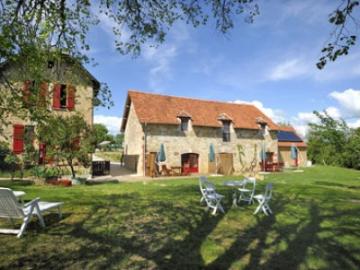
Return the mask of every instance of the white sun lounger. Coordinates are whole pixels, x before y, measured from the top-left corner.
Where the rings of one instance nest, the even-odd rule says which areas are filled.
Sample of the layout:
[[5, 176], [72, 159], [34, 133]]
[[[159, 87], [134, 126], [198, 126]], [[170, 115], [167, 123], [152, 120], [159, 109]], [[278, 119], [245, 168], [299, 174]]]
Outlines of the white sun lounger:
[[19, 203], [12, 190], [7, 188], [0, 188], [0, 218], [5, 218], [9, 219], [12, 224], [14, 219], [21, 219], [24, 221], [19, 229], [0, 229], [0, 233], [11, 234], [17, 234], [18, 239], [24, 234], [25, 230], [33, 215], [35, 215], [38, 217], [40, 225], [45, 228], [45, 223], [42, 216], [43, 212], [53, 208], [57, 208], [58, 210], [59, 218], [61, 218], [61, 212], [60, 208], [63, 203], [61, 202], [44, 202], [37, 198], [23, 205]]

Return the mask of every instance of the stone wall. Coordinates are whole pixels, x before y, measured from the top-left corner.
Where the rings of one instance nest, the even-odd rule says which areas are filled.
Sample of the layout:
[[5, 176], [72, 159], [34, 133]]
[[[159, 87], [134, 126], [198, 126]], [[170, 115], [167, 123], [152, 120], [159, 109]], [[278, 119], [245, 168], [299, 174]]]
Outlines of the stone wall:
[[137, 155], [139, 156], [137, 164], [137, 174], [142, 175], [144, 174], [144, 142], [143, 137], [144, 139], [144, 134], [142, 126], [137, 118], [135, 110], [133, 104], [131, 103], [128, 116], [126, 127], [124, 133], [124, 155]]
[[[277, 141], [275, 132], [269, 132], [264, 139], [260, 132], [256, 130], [235, 129], [231, 126], [230, 130], [231, 134], [231, 138], [230, 142], [223, 142], [222, 137], [222, 132], [221, 128], [192, 126], [190, 120], [189, 130], [185, 132], [180, 131], [180, 125], [147, 125], [146, 129], [147, 147], [147, 152], [158, 152], [161, 144], [164, 144], [165, 148], [167, 166], [181, 166], [181, 155], [185, 153], [195, 153], [199, 154], [199, 173], [207, 173], [209, 166], [209, 150], [211, 142], [214, 145], [215, 153], [233, 153], [234, 167], [235, 173], [240, 173], [250, 166], [251, 160], [255, 159], [259, 170], [259, 165], [260, 151], [264, 142], [266, 151], [277, 152]], [[242, 146], [243, 155], [239, 156], [238, 145]]]
[[[283, 162], [285, 167], [289, 167], [294, 166], [294, 161], [295, 160], [291, 159], [291, 152], [290, 147], [279, 147], [279, 160]], [[302, 167], [302, 166], [306, 166], [307, 160], [307, 153], [306, 148], [302, 148], [304, 147], [300, 148], [299, 149], [299, 158], [298, 165]]]
[[[47, 97], [47, 105], [49, 110], [53, 110], [53, 113], [58, 114], [65, 116], [69, 116], [78, 112], [83, 115], [84, 119], [89, 125], [93, 125], [93, 89], [91, 86], [77, 85], [76, 88], [75, 103], [75, 107], [73, 111], [68, 111], [67, 109], [55, 110], [52, 109], [52, 94], [53, 84], [49, 84], [49, 94]], [[4, 141], [8, 143], [10, 148], [12, 147], [13, 133], [13, 124], [31, 125], [36, 126], [36, 123], [21, 119], [21, 118], [9, 115], [7, 118], [8, 125], [2, 126], [2, 135], [0, 135], [0, 141]], [[0, 87], [2, 92], [7, 90], [3, 88], [5, 87]], [[20, 90], [22, 86], [18, 86]]]

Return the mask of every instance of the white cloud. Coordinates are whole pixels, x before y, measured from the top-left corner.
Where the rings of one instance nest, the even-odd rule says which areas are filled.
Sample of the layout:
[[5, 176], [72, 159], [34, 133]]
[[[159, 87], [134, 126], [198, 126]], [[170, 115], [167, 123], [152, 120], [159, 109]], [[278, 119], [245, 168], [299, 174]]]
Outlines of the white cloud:
[[348, 126], [352, 128], [359, 128], [360, 126], [360, 118], [359, 120], [350, 122], [348, 122]]
[[250, 104], [255, 106], [271, 119], [276, 122], [284, 122], [285, 120], [284, 112], [282, 110], [269, 108], [265, 107], [261, 101], [255, 100], [251, 101], [235, 100], [236, 101], [232, 101], [232, 103], [243, 104]]
[[149, 74], [149, 87], [155, 91], [160, 92], [164, 91], [166, 87], [166, 83], [173, 78], [173, 66], [179, 55], [185, 53], [194, 53], [194, 48], [196, 44], [190, 39], [190, 33], [188, 27], [185, 23], [178, 23], [172, 27], [169, 33], [168, 32], [166, 43], [160, 44], [159, 46], [155, 46], [152, 44], [145, 44], [142, 50], [142, 58], [150, 65]]
[[339, 109], [335, 107], [327, 107], [329, 108], [325, 109], [326, 113], [331, 117], [335, 119], [340, 119], [342, 117], [341, 113]]
[[335, 91], [331, 93], [330, 92], [330, 97], [334, 98], [335, 100], [339, 102], [340, 106], [345, 110], [348, 115], [348, 117], [360, 117], [360, 90], [355, 90], [350, 88], [342, 92], [339, 92]]
[[145, 47], [143, 54], [144, 59], [150, 62], [152, 66], [149, 72], [149, 84], [151, 88], [157, 91], [162, 91], [163, 83], [167, 80], [172, 78], [172, 72], [171, 63], [177, 55], [177, 48], [174, 44], [170, 45], [165, 45], [157, 48], [153, 47]]
[[[318, 117], [312, 112], [299, 112], [296, 117], [295, 116], [291, 122], [294, 127], [298, 133], [300, 135], [304, 138], [305, 138], [309, 130], [308, 124], [311, 123], [319, 123], [320, 121]], [[342, 117], [341, 113], [339, 109], [335, 107], [329, 107], [325, 109], [326, 113], [331, 117], [335, 119], [339, 119]], [[324, 113], [320, 111], [320, 114], [324, 115]]]
[[303, 61], [298, 58], [293, 58], [295, 59], [289, 59], [277, 64], [271, 68], [269, 72], [268, 79], [275, 81], [280, 80], [284, 80], [293, 78], [308, 74], [308, 70], [309, 70], [307, 66]]
[[106, 126], [110, 133], [114, 135], [119, 133], [122, 121], [122, 118], [120, 117], [113, 116], [99, 115], [95, 115], [94, 118], [94, 123], [104, 124]]
[[298, 121], [306, 123], [314, 123], [318, 121], [318, 119], [316, 115], [311, 112], [299, 112], [296, 118], [294, 119], [297, 121]]

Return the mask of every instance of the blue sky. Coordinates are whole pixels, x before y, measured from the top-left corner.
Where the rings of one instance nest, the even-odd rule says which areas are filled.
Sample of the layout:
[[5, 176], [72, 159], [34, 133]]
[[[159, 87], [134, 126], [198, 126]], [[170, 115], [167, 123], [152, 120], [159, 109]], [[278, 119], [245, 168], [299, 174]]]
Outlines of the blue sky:
[[344, 117], [350, 126], [360, 126], [360, 46], [354, 47], [349, 55], [340, 59], [335, 63], [331, 63], [322, 71], [317, 70], [315, 65], [332, 29], [327, 20], [329, 13], [335, 9], [339, 2], [334, 0], [272, 1], [259, 1], [260, 14], [252, 24], [245, 23], [241, 15], [236, 21], [236, 26], [225, 36], [216, 31], [213, 24], [195, 29], [184, 23], [178, 23], [171, 30], [165, 42], [156, 49], [145, 45], [141, 55], [137, 58], [121, 55], [115, 49], [110, 20], [104, 16], [100, 16], [101, 24], [91, 31], [89, 38], [91, 49], [90, 53], [99, 65], [87, 67], [98, 80], [107, 83], [112, 91], [115, 106], [109, 110], [105, 108], [96, 108], [94, 121], [106, 124], [112, 133], [118, 132], [128, 88], [141, 91], [212, 100], [253, 103], [276, 121], [284, 121], [292, 123], [301, 134], [305, 134], [307, 123], [316, 120], [311, 112], [315, 110], [326, 110], [334, 117]]

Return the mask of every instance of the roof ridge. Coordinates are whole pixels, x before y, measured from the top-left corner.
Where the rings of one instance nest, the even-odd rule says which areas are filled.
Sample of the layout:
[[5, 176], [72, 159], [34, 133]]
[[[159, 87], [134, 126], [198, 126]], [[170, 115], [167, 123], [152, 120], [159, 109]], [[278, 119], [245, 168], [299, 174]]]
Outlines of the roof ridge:
[[171, 95], [162, 94], [145, 92], [138, 90], [133, 89], [129, 89], [128, 92], [128, 93], [132, 92], [137, 93], [148, 95], [158, 96], [165, 97], [177, 98], [182, 99], [199, 101], [212, 103], [232, 105], [241, 106], [248, 106], [253, 107], [259, 110], [261, 110], [252, 104], [242, 103], [236, 103], [229, 101], [228, 102], [224, 101], [208, 100], [209, 99], [195, 98], [187, 97]]

